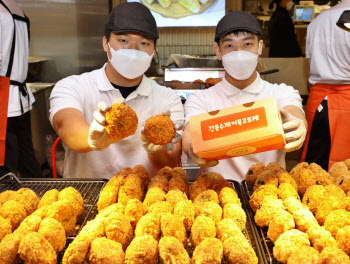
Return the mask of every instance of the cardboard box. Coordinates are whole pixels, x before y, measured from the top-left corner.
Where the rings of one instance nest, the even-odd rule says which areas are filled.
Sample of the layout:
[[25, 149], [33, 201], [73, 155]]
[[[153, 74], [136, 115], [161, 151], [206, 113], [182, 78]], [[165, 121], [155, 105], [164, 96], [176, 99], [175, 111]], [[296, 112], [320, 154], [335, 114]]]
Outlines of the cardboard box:
[[190, 124], [191, 136], [194, 153], [200, 157], [208, 160], [217, 159], [224, 159], [283, 148], [286, 143], [280, 115], [275, 99], [269, 98], [241, 105], [223, 109], [190, 117]]

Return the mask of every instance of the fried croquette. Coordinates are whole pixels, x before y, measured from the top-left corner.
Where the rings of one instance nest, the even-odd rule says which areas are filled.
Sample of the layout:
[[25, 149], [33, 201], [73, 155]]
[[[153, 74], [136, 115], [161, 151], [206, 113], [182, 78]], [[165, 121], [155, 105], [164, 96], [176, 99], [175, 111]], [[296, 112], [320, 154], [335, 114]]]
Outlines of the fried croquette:
[[285, 169], [281, 167], [281, 165], [279, 163], [275, 162], [269, 162], [266, 167], [266, 169], [276, 174], [280, 172], [285, 172]]
[[309, 164], [306, 162], [301, 162], [303, 163], [298, 163], [290, 172], [290, 177], [291, 175], [298, 184], [299, 181], [299, 177], [300, 171], [305, 169], [309, 168]]
[[336, 162], [330, 167], [329, 172], [330, 176], [333, 178], [335, 182], [338, 182], [338, 180], [342, 174], [348, 171], [348, 168], [345, 162]]
[[84, 213], [84, 200], [80, 193], [74, 188], [72, 187], [67, 187], [59, 192], [58, 199], [59, 200], [68, 200], [73, 203], [75, 207], [77, 210], [77, 214], [78, 216]]
[[219, 264], [222, 262], [223, 254], [223, 245], [221, 241], [219, 239], [215, 238], [207, 238], [202, 241], [202, 242], [198, 244], [193, 253], [192, 262], [190, 263], [195, 264], [203, 264], [208, 263], [215, 264]]
[[258, 263], [258, 259], [254, 250], [246, 239], [241, 237], [242, 236], [232, 236], [224, 241], [223, 244], [223, 252], [226, 260], [231, 264], [256, 264]]
[[111, 205], [116, 203], [117, 202], [118, 192], [119, 189], [112, 185], [108, 186], [105, 186], [101, 192], [99, 196], [99, 199], [97, 203], [98, 209], [99, 213], [100, 212]]
[[66, 234], [68, 234], [74, 227], [76, 223], [77, 219], [77, 213], [75, 210], [75, 206], [68, 200], [59, 200], [51, 205], [47, 210], [46, 215], [46, 217], [55, 219], [56, 220], [62, 224], [65, 230]]
[[155, 188], [159, 188], [165, 192], [167, 192], [169, 187], [169, 181], [166, 176], [162, 175], [156, 175], [156, 176], [152, 178], [150, 182], [148, 188], [148, 192], [151, 189]]
[[0, 217], [0, 242], [2, 241], [5, 236], [12, 233], [12, 230], [10, 222], [8, 219], [3, 219], [5, 218]]
[[191, 243], [194, 248], [201, 243], [204, 239], [209, 238], [215, 238], [216, 236], [216, 231], [215, 222], [209, 217], [207, 217], [203, 215], [196, 217], [191, 228], [191, 238], [190, 236]]
[[[337, 243], [339, 248], [343, 250], [349, 257], [350, 253], [350, 226], [348, 225], [347, 225], [337, 231], [336, 238]], [[350, 220], [346, 221], [349, 222], [349, 221]]]
[[122, 184], [127, 176], [128, 175], [132, 173], [132, 169], [129, 167], [124, 167], [124, 168], [120, 170], [106, 183], [105, 187], [110, 186], [115, 186], [118, 193], [120, 185]]
[[227, 204], [230, 203], [234, 203], [239, 205], [240, 207], [241, 205], [241, 203], [236, 190], [233, 189], [228, 187], [223, 187], [225, 188], [222, 188], [219, 194], [219, 200], [221, 207], [223, 207]]
[[25, 219], [15, 231], [16, 232], [20, 233], [24, 236], [32, 232], [37, 232], [39, 229], [42, 219], [38, 216], [33, 214], [29, 216], [25, 218]]
[[46, 218], [46, 214], [48, 209], [49, 209], [50, 205], [45, 205], [39, 208], [31, 214], [31, 216], [35, 215], [41, 218], [42, 219]]
[[14, 200], [10, 200], [6, 202], [5, 202], [1, 208], [0, 209], [0, 216], [5, 219], [9, 220], [13, 231], [18, 228], [18, 227], [23, 220], [27, 217], [27, 212], [22, 204]]
[[347, 171], [344, 173], [339, 177], [338, 176], [337, 182], [336, 182], [339, 187], [345, 192], [349, 192], [350, 190], [350, 171]]
[[172, 206], [166, 201], [161, 201], [153, 204], [148, 208], [147, 213], [151, 213], [152, 212], [159, 216], [159, 217], [163, 214], [168, 213], [172, 213]]
[[184, 246], [186, 249], [187, 247], [187, 237], [185, 228], [181, 219], [179, 216], [173, 215], [169, 213], [167, 213], [162, 216], [160, 221], [161, 223], [161, 232], [163, 237], [165, 236], [169, 236], [177, 238]]
[[124, 252], [128, 246], [133, 238], [133, 229], [130, 223], [125, 217], [123, 214], [119, 213], [111, 213], [105, 220], [105, 228], [106, 236], [107, 238], [120, 243], [122, 245]]
[[233, 189], [233, 187], [231, 183], [224, 179], [219, 179], [215, 181], [212, 187], [213, 190], [219, 195], [222, 189], [225, 188], [229, 188]]
[[297, 250], [293, 252], [290, 256], [288, 260], [288, 264], [298, 264], [302, 263], [307, 264], [322, 264], [322, 259], [318, 251], [312, 247], [308, 246], [302, 246]]
[[241, 231], [240, 229], [235, 222], [235, 221], [229, 218], [222, 219], [222, 220], [216, 224], [216, 228], [217, 238], [221, 240], [223, 242], [228, 238], [232, 236], [244, 236]]
[[156, 115], [146, 120], [144, 127], [144, 131], [145, 135], [149, 141], [150, 142], [156, 145], [164, 145], [170, 142], [175, 136], [175, 129], [173, 121], [168, 116], [164, 115]]
[[340, 209], [345, 209], [346, 207], [346, 205], [344, 201], [337, 197], [333, 196], [329, 196], [321, 202], [317, 209], [315, 216], [315, 217], [320, 225], [324, 225], [326, 218], [331, 212]]
[[277, 174], [279, 186], [286, 183], [291, 184], [296, 191], [298, 191], [298, 185], [297, 183], [292, 176], [290, 176], [288, 172], [284, 171], [280, 171], [282, 172], [278, 172]]
[[188, 199], [185, 193], [180, 190], [170, 190], [166, 195], [166, 201], [171, 205], [172, 211], [170, 212], [173, 212], [176, 205], [179, 201], [188, 200]]
[[249, 168], [245, 176], [245, 179], [248, 185], [250, 186], [254, 186], [255, 182], [257, 178], [262, 172], [266, 170], [266, 168], [264, 164], [260, 163], [255, 163]]
[[293, 214], [298, 210], [304, 208], [306, 208], [306, 206], [302, 204], [300, 200], [299, 200], [294, 197], [287, 197], [283, 202], [288, 211], [292, 214]]
[[190, 264], [190, 259], [188, 254], [183, 245], [184, 244], [181, 244], [179, 240], [174, 237], [170, 236], [165, 236], [160, 239], [159, 244], [159, 254], [160, 262], [163, 264], [174, 264], [172, 263], [181, 264]]
[[307, 233], [311, 242], [313, 247], [319, 252], [321, 253], [324, 249], [325, 247], [332, 246], [337, 247], [337, 243], [335, 239], [336, 238], [333, 238], [332, 234], [323, 227], [317, 226], [314, 225], [307, 230]]
[[188, 200], [184, 201], [179, 201], [176, 205], [174, 209], [174, 215], [179, 216], [181, 219], [187, 232], [191, 229], [194, 219], [195, 213], [195, 209], [193, 204], [191, 200]]
[[61, 251], [64, 247], [66, 243], [66, 236], [65, 231], [61, 223], [54, 219], [50, 218], [45, 218], [47, 219], [42, 220], [38, 232], [41, 235], [50, 243], [53, 248], [57, 253]]
[[129, 200], [125, 208], [125, 217], [130, 223], [133, 228], [134, 230], [140, 218], [144, 215], [144, 211], [142, 202], [137, 199], [133, 199]]
[[234, 220], [239, 228], [242, 230], [245, 229], [246, 223], [246, 215], [244, 211], [241, 207], [236, 204], [228, 203], [230, 204], [226, 204], [223, 209], [223, 218], [229, 218]]
[[278, 212], [275, 216], [270, 223], [268, 227], [267, 235], [270, 240], [275, 243], [276, 241], [280, 236], [281, 235], [287, 231], [295, 228], [295, 224], [294, 220], [293, 215], [286, 211], [282, 211], [284, 210]]
[[303, 232], [305, 232], [311, 227], [315, 225], [318, 226], [318, 223], [316, 219], [310, 210], [305, 208], [302, 208], [293, 213], [294, 220], [296, 224], [297, 229]]
[[327, 171], [325, 171], [322, 167], [315, 163], [311, 163], [309, 167], [309, 168], [316, 176], [316, 182], [318, 185], [322, 185], [324, 186], [335, 183], [333, 179]]
[[350, 225], [350, 212], [349, 212], [344, 209], [341, 209], [330, 212], [329, 214], [326, 218], [324, 224], [325, 229], [329, 231], [335, 239], [338, 230], [348, 225]]
[[148, 235], [144, 235], [144, 236], [134, 238], [131, 243], [127, 249], [125, 253], [125, 264], [157, 264], [158, 262], [159, 251], [158, 248], [158, 242], [152, 236]]
[[270, 200], [267, 202], [262, 203], [261, 207], [257, 210], [255, 215], [254, 218], [255, 222], [258, 226], [263, 227], [269, 226], [270, 223], [281, 210], [285, 211], [286, 209], [281, 199], [277, 199], [279, 200]]
[[319, 205], [325, 198], [327, 196], [324, 186], [320, 185], [312, 185], [314, 186], [310, 186], [305, 193], [302, 200], [302, 203], [306, 205], [312, 213], [315, 213], [316, 212]]
[[217, 193], [213, 190], [208, 190], [204, 191], [198, 195], [196, 197], [193, 202], [195, 206], [198, 205], [202, 205], [207, 202], [213, 202], [219, 204], [219, 201]]
[[188, 186], [186, 182], [185, 182], [181, 176], [174, 176], [170, 179], [168, 187], [168, 191], [177, 190], [182, 191], [186, 196], [186, 200], [187, 198], [188, 190]]
[[150, 179], [149, 175], [147, 171], [143, 165], [136, 165], [132, 170], [130, 173], [130, 174], [134, 174], [138, 176], [141, 180], [143, 185], [143, 189], [146, 190], [148, 186]]
[[50, 205], [58, 201], [58, 197], [59, 191], [57, 189], [53, 189], [46, 192], [45, 193], [40, 200], [39, 205], [38, 203], [38, 208], [40, 208], [46, 205]]
[[317, 179], [315, 174], [308, 168], [306, 169], [304, 169], [300, 170], [299, 177], [299, 181], [297, 181], [298, 185], [298, 191], [299, 195], [303, 196], [308, 188], [313, 185], [316, 185], [316, 181]]
[[159, 216], [154, 213], [148, 213], [140, 218], [135, 230], [135, 237], [141, 237], [146, 235], [150, 235], [157, 241], [159, 241], [160, 235], [160, 221]]
[[161, 189], [157, 187], [156, 187], [148, 190], [147, 193], [143, 202], [143, 207], [145, 212], [147, 212], [148, 209], [153, 203], [166, 200], [166, 193]]
[[0, 244], [0, 263], [2, 264], [6, 264], [19, 263], [20, 259], [17, 252], [21, 241], [23, 237], [23, 234], [16, 232], [18, 233], [14, 233], [6, 235]]
[[273, 250], [273, 254], [276, 259], [281, 262], [286, 264], [288, 260], [288, 259], [293, 252], [298, 250], [300, 247], [305, 246], [310, 246], [310, 243], [308, 235], [296, 229], [292, 229], [280, 235], [280, 236], [276, 241]]
[[338, 199], [342, 199], [346, 198], [346, 193], [339, 187], [334, 184], [331, 184], [324, 187], [326, 192], [327, 196], [334, 196], [340, 198]]
[[282, 183], [284, 184], [280, 184], [278, 188], [279, 189], [279, 193], [278, 195], [280, 199], [284, 200], [289, 197], [293, 197], [299, 200], [300, 200], [300, 196], [299, 196], [297, 191], [293, 186], [292, 184], [288, 183]]
[[123, 214], [125, 213], [125, 208], [126, 208], [123, 204], [119, 203], [115, 203], [102, 210], [96, 217], [97, 218], [104, 218], [108, 217], [111, 213], [115, 212]]
[[88, 260], [90, 264], [124, 264], [125, 256], [125, 254], [120, 243], [114, 241], [110, 239], [105, 238], [105, 237], [95, 239], [91, 244], [91, 248], [88, 254]]
[[169, 181], [171, 178], [173, 174], [173, 168], [169, 167], [170, 166], [166, 166], [162, 168], [158, 171], [158, 172], [156, 176], [163, 176]]
[[17, 192], [10, 190], [6, 190], [8, 191], [5, 191], [1, 193], [0, 194], [0, 209], [2, 205], [6, 202], [12, 199], [10, 198]]
[[215, 223], [216, 224], [222, 220], [223, 211], [220, 205], [214, 202], [205, 202], [207, 203], [196, 205], [198, 204], [194, 204], [195, 206], [195, 217], [199, 217], [197, 216], [202, 215], [209, 217], [213, 219]]
[[28, 215], [32, 214], [37, 208], [39, 203], [39, 199], [37, 196], [35, 192], [28, 188], [20, 188], [11, 198], [11, 200], [17, 201], [23, 205]]
[[202, 174], [190, 185], [189, 192], [189, 197], [193, 202], [196, 197], [196, 196], [202, 192], [212, 188], [213, 186], [216, 181], [224, 179], [224, 178], [220, 173], [212, 172], [207, 172]]
[[133, 199], [137, 199], [141, 201], [143, 201], [144, 197], [144, 193], [142, 181], [141, 180], [137, 175], [133, 174], [129, 174], [126, 178], [124, 182], [120, 187], [118, 195], [118, 202], [123, 203], [121, 204], [126, 205], [129, 200]]
[[277, 187], [273, 185], [262, 185], [264, 186], [260, 186], [257, 190], [255, 190], [253, 194], [250, 198], [249, 203], [251, 207], [254, 212], [259, 208], [263, 201], [267, 196], [271, 196], [276, 199], [278, 199], [278, 194], [279, 192]]
[[340, 264], [338, 263], [346, 264], [350, 264], [350, 260], [348, 255], [343, 251], [337, 247], [332, 246], [328, 246], [324, 248], [320, 255], [323, 261], [322, 264]]
[[185, 171], [182, 167], [175, 167], [174, 169], [173, 167], [172, 173], [172, 177], [176, 177], [180, 176], [184, 181], [187, 185], [188, 186], [189, 186], [189, 182], [188, 177]]
[[261, 186], [266, 185], [272, 185], [276, 187], [278, 187], [278, 178], [275, 173], [274, 173], [269, 170], [265, 170], [260, 174], [259, 175], [256, 180], [254, 186], [253, 190], [255, 191], [255, 190]]
[[20, 243], [18, 253], [20, 257], [25, 263], [32, 264], [53, 264], [57, 263], [57, 256], [55, 251], [49, 242], [41, 235], [35, 232], [32, 232], [25, 236]]
[[110, 108], [106, 114], [106, 121], [107, 125], [105, 127], [106, 131], [110, 138], [114, 139], [118, 139], [120, 140], [134, 134], [136, 132], [138, 125], [138, 119], [137, 115], [133, 109], [127, 105], [123, 104], [112, 104]]

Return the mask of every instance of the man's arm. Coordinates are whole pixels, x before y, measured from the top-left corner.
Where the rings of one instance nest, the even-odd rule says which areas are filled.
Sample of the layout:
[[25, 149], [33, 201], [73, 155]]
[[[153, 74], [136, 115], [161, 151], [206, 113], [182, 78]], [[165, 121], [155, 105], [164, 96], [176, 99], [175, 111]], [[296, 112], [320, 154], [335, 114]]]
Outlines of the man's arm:
[[168, 151], [168, 149], [167, 148], [163, 148], [158, 152], [154, 154], [150, 153], [148, 153], [148, 157], [150, 162], [156, 169], [160, 169], [166, 166], [175, 167], [176, 167], [180, 158], [182, 153], [181, 142], [181, 141], [178, 142], [174, 144], [173, 143], [174, 148], [172, 151]]
[[83, 153], [91, 151], [88, 142], [88, 137], [90, 125], [86, 121], [84, 116], [81, 111], [74, 108], [66, 108], [61, 110], [60, 110], [54, 115], [53, 120], [53, 126], [55, 130], [58, 134], [63, 142], [71, 149], [77, 152]]

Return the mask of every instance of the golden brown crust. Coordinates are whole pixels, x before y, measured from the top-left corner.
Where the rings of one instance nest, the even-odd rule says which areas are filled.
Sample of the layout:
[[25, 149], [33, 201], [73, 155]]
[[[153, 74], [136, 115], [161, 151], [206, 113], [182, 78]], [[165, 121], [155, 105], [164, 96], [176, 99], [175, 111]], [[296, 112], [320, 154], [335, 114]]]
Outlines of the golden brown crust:
[[169, 213], [165, 213], [161, 218], [161, 233], [163, 237], [165, 236], [169, 236], [177, 238], [183, 245], [186, 249], [187, 247], [187, 236], [185, 228], [181, 219], [179, 216], [173, 215]]
[[184, 247], [180, 242], [179, 240], [174, 237], [168, 236], [164, 236], [166, 237], [161, 238], [159, 242], [159, 254], [160, 260], [162, 264], [174, 263], [179, 264], [190, 264], [190, 259], [188, 254]]
[[216, 236], [216, 231], [215, 222], [209, 217], [207, 217], [203, 215], [196, 217], [191, 228], [191, 238], [190, 236], [192, 247], [194, 247], [198, 246], [201, 242], [207, 238], [215, 238]]
[[222, 243], [219, 239], [213, 238], [206, 238], [196, 247], [193, 253], [192, 262], [192, 264], [199, 264], [204, 263], [219, 264], [222, 262], [223, 254], [223, 247]]
[[38, 232], [41, 235], [50, 243], [53, 248], [57, 253], [61, 251], [64, 247], [66, 243], [66, 236], [65, 231], [61, 223], [60, 224], [57, 220], [50, 218], [45, 218], [41, 223]]
[[59, 190], [53, 189], [48, 191], [47, 191], [40, 200], [38, 207], [39, 208], [40, 208], [46, 205], [50, 205], [58, 201]]
[[148, 213], [140, 218], [135, 230], [135, 237], [141, 237], [146, 235], [150, 235], [157, 241], [159, 240], [160, 236], [160, 225], [159, 216], [154, 213]]
[[1, 217], [0, 218], [0, 242], [2, 241], [5, 236], [12, 233], [12, 229], [11, 226], [10, 221]]
[[114, 241], [106, 238], [105, 237], [101, 237], [94, 240], [93, 241], [88, 255], [88, 259], [90, 264], [111, 264], [109, 263], [118, 264], [124, 264], [125, 256], [125, 254], [120, 243]]
[[249, 168], [245, 176], [246, 181], [249, 186], [254, 186], [255, 182], [257, 178], [262, 172], [266, 170], [266, 168], [264, 164], [260, 163], [255, 163]]
[[77, 215], [79, 216], [79, 215], [83, 214], [84, 210], [84, 201], [82, 196], [81, 195], [75, 188], [71, 187], [67, 187], [59, 192], [58, 199], [59, 200], [68, 200], [73, 203], [77, 211]]
[[258, 264], [258, 259], [255, 253], [255, 252], [249, 243], [246, 239], [241, 237], [242, 236], [233, 236], [229, 238], [224, 241], [223, 246], [223, 250], [225, 258], [230, 263]]
[[11, 198], [11, 199], [20, 203], [24, 206], [27, 213], [27, 215], [29, 215], [34, 212], [37, 208], [39, 203], [39, 199], [36, 194], [35, 192], [30, 189], [26, 188], [20, 188]]
[[158, 262], [159, 251], [158, 250], [158, 243], [152, 236], [146, 235], [145, 236], [137, 237], [134, 238], [130, 245], [127, 249], [125, 253], [125, 264], [157, 264]]
[[191, 200], [182, 200], [184, 201], [179, 201], [176, 205], [174, 209], [174, 215], [175, 215], [179, 216], [182, 220], [186, 231], [190, 231], [191, 228], [194, 220], [195, 212], [194, 206]]
[[157, 115], [150, 118], [145, 122], [144, 131], [145, 135], [149, 141], [150, 142], [156, 145], [164, 145], [170, 142], [175, 136], [175, 130], [173, 121], [167, 116], [165, 115]]
[[10, 201], [5, 202], [1, 208], [0, 209], [0, 216], [4, 218], [5, 219], [9, 220], [12, 228], [13, 232], [27, 216], [27, 213], [24, 206], [20, 203], [16, 201], [12, 200], [8, 200]]
[[133, 228], [134, 230], [140, 218], [144, 215], [144, 211], [142, 202], [140, 200], [136, 199], [132, 199], [130, 200], [129, 200], [125, 208], [125, 218], [129, 221]]
[[120, 187], [118, 195], [118, 202], [123, 203], [121, 204], [126, 205], [129, 200], [133, 199], [137, 199], [143, 202], [144, 196], [143, 184], [141, 180], [137, 175], [133, 174], [129, 174], [126, 178], [124, 182]]
[[340, 264], [338, 263], [346, 264], [350, 264], [350, 260], [348, 255], [345, 252], [338, 248], [333, 246], [328, 246], [324, 248], [320, 255], [321, 256], [323, 260], [323, 264]]
[[130, 223], [125, 217], [123, 214], [119, 213], [111, 213], [105, 220], [105, 228], [106, 236], [107, 238], [120, 243], [122, 246], [123, 250], [126, 250], [133, 238], [133, 229]]

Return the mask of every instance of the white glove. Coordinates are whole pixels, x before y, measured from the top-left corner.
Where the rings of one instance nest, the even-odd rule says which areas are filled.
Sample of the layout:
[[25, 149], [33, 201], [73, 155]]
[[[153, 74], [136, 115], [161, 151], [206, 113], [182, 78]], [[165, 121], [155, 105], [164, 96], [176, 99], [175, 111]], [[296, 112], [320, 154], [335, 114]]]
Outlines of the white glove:
[[[100, 101], [97, 106], [98, 110], [93, 113], [94, 120], [93, 121], [90, 126], [88, 138], [88, 143], [91, 149], [98, 151], [101, 151], [105, 149], [111, 144], [115, 143], [119, 141], [118, 139], [113, 139], [109, 137], [105, 129], [106, 121], [106, 117], [105, 119], [106, 112], [111, 108], [104, 101]], [[118, 98], [113, 102], [114, 104], [121, 103], [125, 103], [125, 100], [122, 98]]]
[[[140, 136], [143, 148], [149, 153], [152, 154], [158, 153], [158, 152], [162, 151], [167, 148], [168, 151], [170, 152], [174, 150], [174, 148], [173, 144], [177, 143], [177, 142], [181, 141], [182, 137], [181, 134], [177, 133], [176, 131], [179, 131], [183, 129], [183, 123], [175, 123], [174, 125], [175, 129], [175, 137], [168, 144], [162, 145], [156, 145], [148, 141], [148, 140], [144, 133], [144, 126], [141, 127], [141, 132]], [[166, 115], [170, 117], [171, 113], [168, 109], [167, 111], [161, 113], [162, 115]]]
[[217, 160], [210, 160], [208, 161], [204, 159], [197, 156], [193, 151], [192, 141], [190, 141], [189, 144], [189, 153], [190, 157], [194, 163], [198, 164], [199, 166], [204, 168], [207, 167], [213, 167], [218, 165], [219, 163], [219, 161]]
[[283, 124], [282, 128], [283, 127], [287, 144], [283, 147], [285, 152], [289, 152], [300, 149], [302, 146], [304, 142], [307, 130], [303, 121], [303, 120], [300, 119], [296, 117], [286, 110], [284, 109], [279, 109], [281, 114]]

